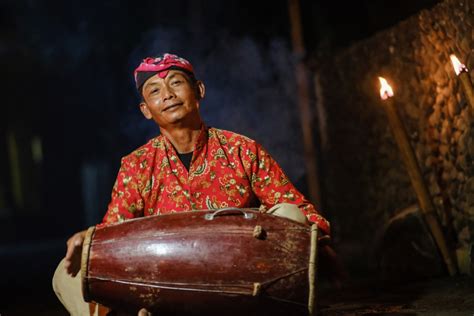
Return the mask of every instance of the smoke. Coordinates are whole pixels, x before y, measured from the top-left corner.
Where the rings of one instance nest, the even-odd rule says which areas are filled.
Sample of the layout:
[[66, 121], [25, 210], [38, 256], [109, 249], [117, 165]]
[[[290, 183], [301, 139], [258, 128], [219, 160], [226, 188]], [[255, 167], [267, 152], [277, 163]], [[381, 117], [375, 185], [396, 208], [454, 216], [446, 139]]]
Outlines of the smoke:
[[[143, 35], [141, 43], [130, 55], [130, 74], [144, 57], [165, 52], [175, 53], [189, 60], [194, 66], [197, 78], [203, 80], [206, 86], [206, 97], [201, 103], [201, 114], [207, 125], [236, 132], [254, 139], [265, 147], [279, 163], [294, 183], [304, 175], [303, 149], [297, 107], [296, 89], [293, 74], [293, 63], [291, 53], [286, 42], [280, 38], [274, 38], [265, 43], [258, 42], [249, 37], [232, 37], [224, 31], [217, 34], [190, 38], [190, 33], [174, 29], [155, 28]], [[141, 139], [145, 140], [155, 136], [159, 133], [156, 126], [143, 118], [136, 107], [132, 113], [123, 116], [121, 125], [124, 133], [133, 140]]]
[[[189, 59], [194, 65], [197, 77], [205, 82], [206, 88], [206, 98], [201, 102], [202, 115], [207, 125], [240, 133], [254, 139], [263, 145], [281, 165], [293, 182], [297, 182], [304, 174], [303, 148], [297, 106], [295, 82], [293, 74], [293, 59], [287, 42], [279, 36], [264, 40], [242, 35], [232, 35], [224, 28], [215, 28], [204, 24], [199, 28], [194, 28], [189, 25], [161, 26], [151, 22], [147, 25], [142, 25], [140, 15], [133, 19], [126, 6], [114, 5], [108, 2], [84, 6], [79, 2], [64, 3], [60, 1], [53, 1], [54, 5], [41, 5], [32, 0], [17, 8], [16, 33], [25, 40], [23, 44], [28, 52], [43, 68], [56, 74], [55, 82], [43, 83], [52, 99], [60, 92], [58, 100], [43, 100], [51, 109], [51, 113], [63, 113], [47, 119], [60, 121], [69, 115], [68, 109], [74, 109], [75, 121], [64, 125], [65, 133], [85, 153], [93, 152], [98, 156], [123, 154], [160, 133], [154, 123], [144, 119], [137, 106], [139, 97], [135, 90], [132, 73], [137, 64], [146, 56], [169, 52], [175, 53]], [[86, 123], [87, 128], [76, 121]]]

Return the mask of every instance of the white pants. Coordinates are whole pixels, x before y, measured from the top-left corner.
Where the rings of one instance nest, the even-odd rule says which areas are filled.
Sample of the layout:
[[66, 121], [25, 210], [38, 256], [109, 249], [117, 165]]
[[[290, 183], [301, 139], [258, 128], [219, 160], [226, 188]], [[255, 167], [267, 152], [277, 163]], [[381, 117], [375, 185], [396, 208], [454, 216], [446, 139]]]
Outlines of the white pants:
[[80, 271], [75, 277], [68, 275], [64, 266], [64, 258], [59, 264], [54, 274], [52, 282], [53, 288], [58, 298], [70, 314], [74, 316], [105, 316], [110, 310], [95, 303], [88, 303], [83, 300]]

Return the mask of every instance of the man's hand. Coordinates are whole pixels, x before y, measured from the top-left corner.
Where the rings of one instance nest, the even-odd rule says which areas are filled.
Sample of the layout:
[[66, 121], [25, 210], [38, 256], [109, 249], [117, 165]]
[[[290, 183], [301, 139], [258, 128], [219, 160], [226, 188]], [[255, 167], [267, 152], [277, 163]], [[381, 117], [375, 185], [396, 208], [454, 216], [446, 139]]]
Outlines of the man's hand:
[[74, 277], [76, 276], [80, 269], [81, 263], [82, 247], [83, 243], [87, 230], [85, 230], [75, 234], [70, 238], [68, 239], [67, 244], [67, 250], [65, 258], [65, 268], [67, 273]]

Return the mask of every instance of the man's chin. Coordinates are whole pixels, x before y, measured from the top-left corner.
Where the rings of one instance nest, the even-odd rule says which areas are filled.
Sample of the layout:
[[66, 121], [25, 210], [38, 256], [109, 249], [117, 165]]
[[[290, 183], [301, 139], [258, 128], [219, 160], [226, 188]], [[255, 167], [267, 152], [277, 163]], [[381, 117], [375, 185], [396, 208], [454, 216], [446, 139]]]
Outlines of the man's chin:
[[157, 122], [159, 126], [164, 127], [173, 127], [179, 126], [184, 124], [186, 120], [185, 119], [185, 115], [179, 115], [176, 113], [172, 113], [176, 115], [169, 115], [164, 118], [163, 123], [166, 125], [164, 126], [162, 125]]
[[[199, 113], [185, 111], [184, 107], [167, 113], [163, 111], [162, 119], [165, 124], [170, 127], [184, 126], [188, 125], [193, 128], [196, 122], [196, 121], [200, 119]], [[161, 127], [165, 127], [159, 124]]]

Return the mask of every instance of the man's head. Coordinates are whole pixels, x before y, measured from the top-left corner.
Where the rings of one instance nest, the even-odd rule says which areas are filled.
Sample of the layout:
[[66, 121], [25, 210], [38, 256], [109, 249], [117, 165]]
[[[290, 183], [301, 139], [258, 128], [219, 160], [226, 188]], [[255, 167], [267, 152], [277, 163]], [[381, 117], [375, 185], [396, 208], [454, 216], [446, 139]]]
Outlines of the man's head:
[[148, 57], [136, 68], [134, 75], [137, 88], [142, 97], [140, 108], [142, 112], [147, 119], [152, 119], [162, 128], [170, 128], [177, 124], [194, 126], [201, 122], [199, 111], [199, 100], [204, 97], [205, 89], [204, 84], [200, 81], [196, 80], [192, 65], [186, 60], [175, 55], [169, 54], [165, 54], [159, 57]]

